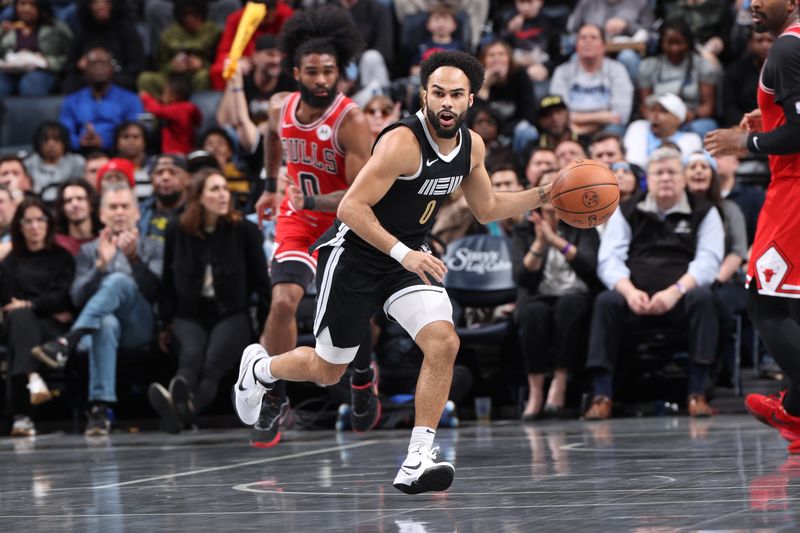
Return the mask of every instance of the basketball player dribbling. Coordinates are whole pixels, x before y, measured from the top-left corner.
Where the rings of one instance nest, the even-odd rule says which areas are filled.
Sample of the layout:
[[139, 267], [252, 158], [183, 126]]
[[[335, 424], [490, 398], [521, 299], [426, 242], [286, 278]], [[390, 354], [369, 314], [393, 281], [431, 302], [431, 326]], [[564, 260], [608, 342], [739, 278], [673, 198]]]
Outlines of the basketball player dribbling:
[[[317, 265], [317, 254], [309, 251], [310, 246], [331, 226], [341, 198], [369, 157], [369, 129], [365, 117], [356, 104], [337, 90], [341, 66], [348, 63], [361, 46], [359, 34], [349, 14], [340, 7], [326, 6], [296, 14], [287, 24], [281, 37], [281, 48], [290, 60], [300, 91], [276, 93], [270, 100], [269, 118], [265, 141], [266, 190], [257, 203], [256, 210], [261, 219], [267, 209], [278, 213], [275, 233], [277, 246], [271, 265], [272, 294], [270, 311], [260, 341], [274, 354], [290, 350], [297, 344], [296, 312], [307, 288], [314, 278]], [[380, 405], [375, 390], [377, 377], [372, 370], [370, 338], [367, 333], [353, 365], [351, 377], [351, 425], [356, 432], [370, 430], [380, 418]], [[289, 405], [284, 382], [279, 382], [263, 400], [261, 414], [252, 432], [251, 445], [257, 447], [272, 447], [280, 441], [279, 421]], [[277, 177], [282, 158], [286, 163], [290, 184], [278, 210]]]
[[759, 218], [747, 274], [749, 294], [748, 311], [754, 325], [769, 352], [789, 378], [790, 384], [786, 390], [775, 396], [749, 394], [745, 401], [748, 411], [757, 419], [779, 430], [782, 436], [790, 442], [789, 453], [800, 453], [800, 208], [800, 146], [797, 141], [800, 136], [800, 18], [798, 14], [798, 0], [754, 0], [750, 3], [755, 32], [771, 32], [775, 40], [762, 70], [757, 94], [758, 109], [745, 115], [739, 127], [710, 132], [705, 139], [706, 148], [714, 155], [744, 155], [748, 151], [768, 155], [771, 179]]
[[246, 348], [241, 358], [239, 378], [234, 386], [236, 413], [246, 425], [256, 422], [262, 397], [279, 380], [336, 384], [355, 354], [373, 313], [381, 309], [407, 331], [425, 353], [415, 393], [415, 421], [407, 456], [394, 481], [395, 488], [409, 494], [446, 490], [452, 483], [455, 468], [447, 462], [436, 462], [435, 428], [445, 406], [459, 343], [452, 321], [452, 307], [441, 282], [446, 270], [444, 263], [430, 254], [424, 240], [443, 201], [460, 185], [472, 212], [481, 223], [507, 218], [537, 208], [549, 200], [550, 185], [519, 192], [495, 193], [484, 165], [485, 147], [480, 137], [462, 124], [484, 77], [483, 67], [472, 55], [451, 51], [434, 54], [421, 64], [420, 77], [424, 107], [419, 112], [385, 129], [378, 138], [373, 154], [343, 198], [333, 227], [318, 242], [319, 262], [315, 327], [316, 348], [300, 347], [280, 355], [271, 356], [257, 343]]

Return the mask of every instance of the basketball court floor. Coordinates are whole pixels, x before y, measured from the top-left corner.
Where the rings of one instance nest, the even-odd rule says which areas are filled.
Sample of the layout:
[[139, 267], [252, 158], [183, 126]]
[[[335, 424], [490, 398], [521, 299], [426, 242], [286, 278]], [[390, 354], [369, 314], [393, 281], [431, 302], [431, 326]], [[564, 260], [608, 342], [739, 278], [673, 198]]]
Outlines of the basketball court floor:
[[31, 439], [0, 439], [0, 531], [237, 531], [324, 532], [331, 531], [415, 533], [567, 531], [770, 530], [793, 531], [800, 529], [800, 455], [790, 459], [778, 434], [742, 415], [722, 415], [706, 421], [677, 417], [615, 419], [608, 422], [555, 421], [526, 426], [508, 421], [438, 431], [440, 456], [456, 465], [456, 481], [447, 493], [406, 496], [390, 485], [405, 452], [409, 431], [377, 431], [365, 436], [327, 431], [286, 433], [283, 443], [267, 451], [247, 447], [247, 430], [205, 430], [173, 436], [160, 433], [114, 434], [109, 438], [89, 439], [79, 435], [49, 434]]

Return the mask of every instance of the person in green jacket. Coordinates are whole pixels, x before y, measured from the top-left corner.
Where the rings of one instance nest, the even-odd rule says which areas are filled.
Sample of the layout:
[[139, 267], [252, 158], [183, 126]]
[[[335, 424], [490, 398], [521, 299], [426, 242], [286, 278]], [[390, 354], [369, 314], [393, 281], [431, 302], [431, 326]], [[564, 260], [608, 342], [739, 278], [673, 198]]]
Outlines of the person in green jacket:
[[213, 59], [221, 32], [220, 28], [207, 18], [208, 6], [206, 0], [176, 0], [174, 6], [174, 14], [176, 22], [167, 27], [160, 36], [156, 60], [159, 71], [145, 71], [139, 75], [137, 83], [139, 91], [144, 91], [156, 96], [161, 96], [168, 76], [172, 74], [184, 75], [191, 78], [192, 91], [208, 90], [209, 86], [209, 65]]
[[17, 94], [27, 96], [41, 96], [49, 94], [55, 87], [60, 73], [64, 65], [72, 38], [72, 34], [66, 25], [54, 18], [50, 4], [47, 0], [15, 0], [13, 6], [13, 20], [3, 22], [0, 26], [0, 96], [7, 96]]

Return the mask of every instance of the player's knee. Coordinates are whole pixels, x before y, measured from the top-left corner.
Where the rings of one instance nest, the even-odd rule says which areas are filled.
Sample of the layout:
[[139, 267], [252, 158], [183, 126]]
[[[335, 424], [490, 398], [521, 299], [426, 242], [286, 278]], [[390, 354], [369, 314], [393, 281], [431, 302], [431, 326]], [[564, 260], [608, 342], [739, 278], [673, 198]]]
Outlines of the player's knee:
[[460, 340], [457, 334], [452, 330], [444, 334], [443, 334], [436, 344], [431, 354], [435, 358], [448, 366], [453, 364], [460, 348]]
[[300, 298], [298, 298], [293, 293], [282, 291], [276, 291], [272, 298], [270, 313], [276, 316], [291, 318], [293, 321], [299, 304]]

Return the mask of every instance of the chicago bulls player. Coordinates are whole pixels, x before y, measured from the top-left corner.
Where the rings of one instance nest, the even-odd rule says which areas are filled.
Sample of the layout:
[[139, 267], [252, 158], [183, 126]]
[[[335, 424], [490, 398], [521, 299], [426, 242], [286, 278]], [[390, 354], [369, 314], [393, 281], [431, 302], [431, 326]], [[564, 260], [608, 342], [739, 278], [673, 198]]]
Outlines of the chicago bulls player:
[[[265, 167], [267, 178], [264, 192], [255, 207], [260, 219], [277, 212], [276, 233], [277, 248], [271, 264], [272, 298], [270, 311], [260, 341], [272, 353], [280, 353], [294, 349], [297, 340], [296, 311], [308, 285], [314, 280], [317, 253], [309, 254], [309, 247], [332, 225], [337, 207], [345, 191], [369, 157], [369, 127], [363, 114], [351, 100], [336, 90], [341, 66], [346, 65], [361, 46], [359, 34], [348, 13], [340, 8], [328, 6], [296, 14], [286, 25], [280, 46], [292, 63], [294, 75], [299, 84], [299, 92], [276, 94], [270, 99], [268, 128], [265, 137]], [[379, 415], [379, 404], [375, 395], [375, 375], [371, 368], [369, 336], [353, 362], [352, 387], [352, 426], [357, 431], [365, 431], [375, 424]], [[271, 447], [280, 441], [278, 421], [289, 406], [284, 382], [279, 382], [264, 398], [258, 423], [254, 427], [251, 444], [258, 447]], [[278, 207], [277, 176], [283, 158], [287, 167], [289, 180], [283, 200]]]
[[800, 208], [800, 144], [796, 141], [800, 135], [800, 18], [798, 14], [798, 0], [752, 0], [751, 8], [755, 32], [769, 31], [776, 39], [762, 70], [757, 96], [759, 109], [745, 115], [739, 127], [709, 133], [705, 140], [706, 147], [714, 155], [757, 153], [768, 154], [771, 179], [759, 218], [748, 269], [749, 298], [748, 309], [755, 326], [770, 353], [790, 379], [790, 386], [778, 396], [748, 395], [745, 401], [748, 411], [759, 420], [778, 429], [783, 437], [790, 441], [789, 453], [800, 453]]

